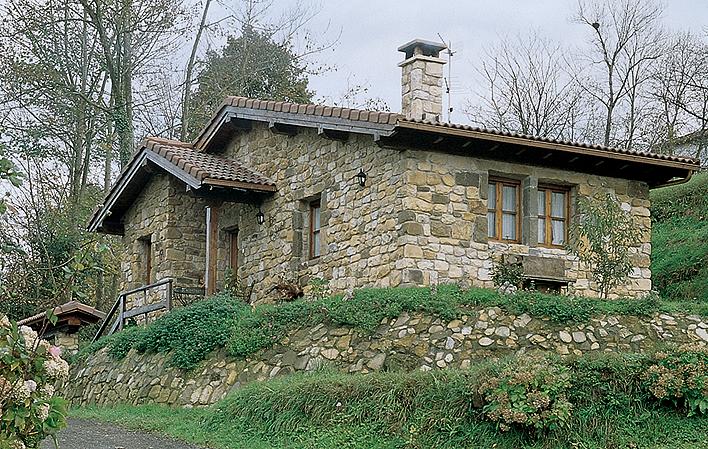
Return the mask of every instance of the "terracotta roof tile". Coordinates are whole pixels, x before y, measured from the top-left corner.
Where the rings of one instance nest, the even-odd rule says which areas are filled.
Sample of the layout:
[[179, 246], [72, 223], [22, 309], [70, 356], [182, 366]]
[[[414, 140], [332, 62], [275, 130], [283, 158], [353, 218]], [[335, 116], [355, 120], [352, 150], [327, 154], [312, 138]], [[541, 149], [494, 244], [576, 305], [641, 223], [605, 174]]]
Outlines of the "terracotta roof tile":
[[309, 104], [296, 104], [285, 102], [261, 101], [239, 97], [228, 97], [224, 103], [252, 109], [263, 109], [278, 112], [326, 117], [330, 116], [347, 120], [381, 124], [394, 125], [407, 122], [414, 123], [425, 123], [442, 129], [451, 128], [474, 131], [480, 133], [516, 137], [533, 141], [539, 141], [584, 148], [598, 149], [610, 152], [647, 157], [657, 159], [699, 165], [698, 159], [666, 155], [650, 152], [615, 148], [585, 143], [553, 139], [516, 133], [507, 132], [461, 124], [443, 123], [419, 120], [406, 119], [402, 114], [378, 111], [370, 111]]
[[208, 184], [218, 181], [225, 181], [264, 186], [270, 188], [276, 186], [271, 180], [233, 159], [208, 153], [199, 152], [180, 142], [162, 139], [149, 138], [146, 142], [145, 147], [154, 153], [159, 155], [178, 168], [201, 182]]
[[578, 142], [517, 133], [477, 127], [469, 125], [449, 123], [440, 123], [423, 120], [407, 119], [403, 119], [402, 122], [421, 123], [431, 125], [442, 128], [448, 128], [473, 131], [481, 133], [520, 138], [533, 141], [537, 141], [577, 147], [582, 148], [594, 149], [623, 154], [655, 158], [656, 159], [694, 164], [699, 165], [698, 159], [687, 157], [674, 156], [651, 152], [609, 147], [603, 145]]

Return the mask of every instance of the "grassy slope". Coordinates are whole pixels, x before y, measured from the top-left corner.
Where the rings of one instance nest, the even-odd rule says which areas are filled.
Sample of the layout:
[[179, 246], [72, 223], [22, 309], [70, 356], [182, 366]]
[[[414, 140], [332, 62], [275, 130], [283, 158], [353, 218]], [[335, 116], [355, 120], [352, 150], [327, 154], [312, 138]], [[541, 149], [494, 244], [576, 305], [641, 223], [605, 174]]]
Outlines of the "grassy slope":
[[80, 408], [72, 411], [72, 416], [111, 421], [137, 428], [162, 432], [186, 441], [223, 449], [248, 448], [352, 448], [409, 448], [428, 449], [479, 448], [515, 449], [605, 448], [682, 449], [708, 448], [708, 419], [697, 417], [687, 418], [668, 408], [643, 405], [631, 391], [634, 387], [618, 378], [610, 383], [604, 377], [608, 371], [604, 368], [589, 376], [580, 376], [573, 399], [578, 405], [567, 428], [536, 439], [532, 434], [516, 431], [500, 432], [471, 406], [475, 382], [473, 373], [453, 370], [432, 373], [348, 375], [322, 372], [308, 375], [299, 375], [258, 384], [248, 385], [214, 406], [202, 409], [170, 409], [158, 406], [121, 406], [113, 408]]
[[708, 303], [708, 173], [703, 173], [694, 176], [690, 183], [654, 190], [651, 194], [653, 215], [652, 268], [654, 284], [664, 298], [671, 300], [688, 300]]
[[332, 297], [315, 300], [304, 300], [274, 305], [262, 305], [252, 308], [228, 298], [218, 296], [171, 312], [145, 327], [132, 327], [83, 348], [73, 359], [80, 360], [101, 348], [108, 347], [109, 354], [120, 360], [131, 348], [141, 352], [173, 352], [172, 364], [183, 369], [193, 369], [215, 349], [226, 347], [233, 356], [246, 357], [260, 350], [269, 348], [290, 331], [300, 326], [314, 326], [321, 323], [337, 326], [347, 326], [372, 332], [384, 318], [396, 318], [403, 312], [425, 312], [449, 321], [462, 315], [472, 307], [499, 307], [511, 314], [518, 315], [525, 313], [537, 317], [547, 317], [555, 323], [587, 322], [591, 317], [604, 314], [641, 316], [660, 311], [670, 313], [678, 310], [708, 316], [708, 303], [663, 303], [651, 298], [606, 301], [592, 298], [577, 298], [529, 292], [521, 292], [515, 295], [502, 295], [493, 290], [477, 289], [462, 290], [453, 285], [444, 285], [433, 292], [428, 288], [367, 289], [356, 291], [353, 298]]

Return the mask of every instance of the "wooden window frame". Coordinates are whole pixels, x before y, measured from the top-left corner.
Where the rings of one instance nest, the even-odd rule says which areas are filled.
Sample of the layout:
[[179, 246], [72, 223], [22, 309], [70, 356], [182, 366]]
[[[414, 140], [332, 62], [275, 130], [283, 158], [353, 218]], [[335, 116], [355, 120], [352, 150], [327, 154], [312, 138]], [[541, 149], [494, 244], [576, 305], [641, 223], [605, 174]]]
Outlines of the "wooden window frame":
[[[544, 220], [545, 224], [545, 242], [537, 242], [538, 246], [549, 248], [564, 248], [568, 240], [568, 229], [570, 221], [570, 187], [558, 185], [546, 184], [539, 184], [538, 188], [538, 192], [544, 192], [545, 214], [538, 213], [538, 218]], [[552, 193], [560, 193], [564, 195], [565, 201], [565, 217], [553, 217], [552, 214]], [[564, 244], [558, 245], [552, 243], [553, 236], [552, 233], [552, 223], [554, 219], [558, 220], [563, 218], [564, 228]], [[538, 232], [536, 232], [536, 238], [538, 241]]]
[[229, 255], [228, 266], [235, 274], [238, 269], [239, 259], [238, 254], [239, 250], [238, 239], [238, 228], [235, 228], [227, 230], [229, 239]]
[[142, 276], [144, 285], [150, 285], [152, 282], [152, 270], [153, 266], [152, 253], [152, 247], [151, 234], [143, 237], [142, 236], [139, 240], [141, 246], [142, 258], [142, 262], [143, 266], [141, 267], [143, 271]]
[[[316, 259], [320, 257], [322, 252], [322, 248], [321, 231], [322, 227], [321, 218], [321, 200], [314, 200], [309, 203], [309, 239], [309, 259]], [[316, 209], [320, 219], [320, 224], [318, 228], [315, 228], [315, 213]], [[315, 236], [318, 236], [319, 249], [318, 254], [315, 254]]]
[[[487, 184], [495, 184], [496, 200], [494, 207], [492, 207], [488, 204], [487, 212], [495, 212], [495, 226], [494, 237], [488, 237], [490, 240], [505, 243], [521, 243], [521, 182], [518, 180], [499, 177], [490, 177]], [[516, 191], [516, 206], [515, 210], [516, 220], [516, 239], [502, 239], [503, 193], [503, 186], [507, 186], [514, 187]]]

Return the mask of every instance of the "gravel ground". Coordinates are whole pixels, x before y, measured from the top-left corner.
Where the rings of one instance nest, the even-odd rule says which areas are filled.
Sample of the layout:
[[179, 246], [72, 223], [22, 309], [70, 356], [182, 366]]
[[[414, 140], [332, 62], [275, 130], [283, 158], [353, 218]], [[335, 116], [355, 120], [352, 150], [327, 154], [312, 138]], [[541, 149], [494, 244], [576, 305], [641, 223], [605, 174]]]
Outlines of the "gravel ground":
[[[61, 432], [58, 437], [60, 449], [204, 449], [199, 447], [174, 440], [157, 434], [128, 430], [111, 423], [107, 423], [77, 419], [70, 419], [68, 427]], [[42, 443], [41, 449], [54, 449], [53, 441], [47, 440]]]

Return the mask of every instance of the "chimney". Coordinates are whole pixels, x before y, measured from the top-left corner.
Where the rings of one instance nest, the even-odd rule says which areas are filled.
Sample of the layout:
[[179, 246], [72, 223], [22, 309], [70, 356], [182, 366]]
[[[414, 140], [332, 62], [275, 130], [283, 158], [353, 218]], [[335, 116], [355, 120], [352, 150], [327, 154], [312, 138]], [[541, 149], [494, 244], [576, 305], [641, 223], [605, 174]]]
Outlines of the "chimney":
[[443, 65], [447, 62], [439, 57], [440, 52], [448, 47], [444, 44], [417, 39], [398, 47], [398, 51], [405, 52], [405, 60], [398, 64], [402, 69], [402, 112], [406, 118], [439, 122], [442, 115], [443, 98], [442, 93]]

